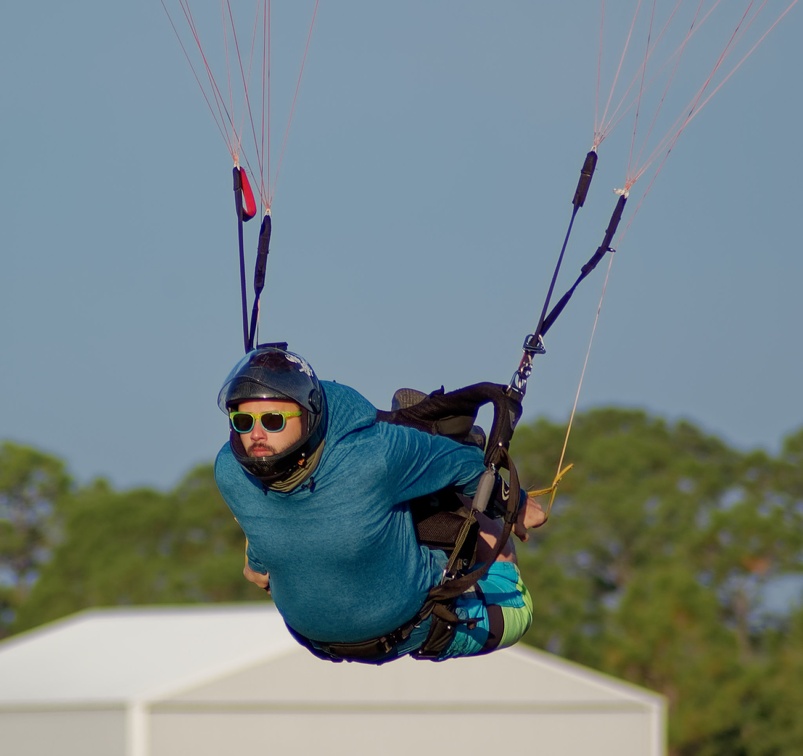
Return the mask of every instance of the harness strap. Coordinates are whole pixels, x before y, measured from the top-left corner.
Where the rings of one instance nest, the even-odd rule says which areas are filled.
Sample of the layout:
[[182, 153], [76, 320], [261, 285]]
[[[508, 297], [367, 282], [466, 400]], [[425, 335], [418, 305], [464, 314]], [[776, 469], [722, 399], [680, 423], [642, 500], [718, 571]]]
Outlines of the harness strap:
[[[401, 643], [407, 640], [416, 628], [427, 619], [432, 617], [432, 626], [425, 642], [413, 655], [435, 658], [451, 641], [454, 628], [460, 620], [450, 607], [428, 599], [414, 617], [395, 630], [380, 637], [359, 642], [345, 643], [328, 643], [313, 641], [301, 635], [288, 626], [291, 633], [300, 643], [318, 657], [332, 661], [350, 661], [366, 663], [380, 663], [384, 659], [390, 660], [392, 651]], [[448, 635], [444, 632], [444, 628], [448, 628]]]
[[507, 449], [522, 411], [519, 395], [508, 392], [506, 386], [488, 382], [482, 382], [448, 392], [441, 388], [412, 406], [392, 411], [377, 411], [377, 420], [416, 428], [435, 435], [443, 435], [458, 439], [469, 433], [480, 407], [491, 402], [494, 407], [494, 417], [486, 449], [485, 460], [486, 465], [500, 466], [501, 458], [500, 449]]
[[508, 540], [518, 516], [520, 490], [518, 472], [507, 449], [503, 448], [500, 453], [505, 464], [510, 474], [510, 494], [504, 517], [504, 524], [502, 532], [488, 561], [479, 567], [463, 575], [450, 577], [449, 570], [453, 568], [454, 553], [445, 571], [444, 581], [430, 590], [427, 599], [441, 602], [453, 599], [470, 589], [486, 574], [491, 564], [495, 562]]

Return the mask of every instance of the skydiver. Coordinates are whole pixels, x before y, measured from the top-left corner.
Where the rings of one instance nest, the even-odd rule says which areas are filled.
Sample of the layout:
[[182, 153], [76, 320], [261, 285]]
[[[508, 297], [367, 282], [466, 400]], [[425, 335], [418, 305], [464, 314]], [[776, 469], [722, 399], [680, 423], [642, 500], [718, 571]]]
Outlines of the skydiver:
[[[381, 664], [404, 655], [439, 660], [485, 653], [516, 643], [532, 625], [532, 600], [520, 577], [513, 541], [509, 539], [474, 590], [460, 595], [449, 608], [461, 621], [445, 625], [433, 615], [420, 618], [430, 590], [442, 580], [447, 554], [417, 541], [409, 501], [451, 487], [471, 496], [485, 468], [482, 449], [411, 428], [377, 421], [377, 409], [353, 388], [318, 379], [306, 360], [279, 347], [261, 347], [248, 353], [232, 370], [219, 393], [218, 404], [230, 417], [230, 438], [216, 457], [215, 478], [222, 495], [246, 536], [245, 579], [270, 592], [292, 635], [320, 658]], [[540, 505], [523, 491], [513, 533], [522, 541], [546, 520]], [[476, 559], [478, 563], [492, 555], [502, 529], [499, 521], [477, 512], [480, 525]]]

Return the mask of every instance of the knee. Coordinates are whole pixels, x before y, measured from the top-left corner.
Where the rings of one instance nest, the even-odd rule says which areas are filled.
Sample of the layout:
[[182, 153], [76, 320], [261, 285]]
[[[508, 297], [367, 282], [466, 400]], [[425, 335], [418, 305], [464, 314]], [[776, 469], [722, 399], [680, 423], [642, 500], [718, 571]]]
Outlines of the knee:
[[498, 648], [511, 646], [518, 642], [529, 630], [533, 621], [533, 605], [531, 595], [519, 576], [517, 587], [521, 600], [510, 604], [500, 606], [503, 620], [503, 633]]

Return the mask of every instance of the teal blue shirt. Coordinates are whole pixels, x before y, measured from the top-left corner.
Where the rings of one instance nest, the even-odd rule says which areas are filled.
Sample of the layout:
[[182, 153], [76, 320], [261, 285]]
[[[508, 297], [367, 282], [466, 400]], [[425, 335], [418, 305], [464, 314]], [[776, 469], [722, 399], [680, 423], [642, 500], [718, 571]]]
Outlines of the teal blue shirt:
[[329, 413], [325, 444], [319, 464], [310, 480], [287, 494], [271, 490], [240, 467], [227, 442], [217, 456], [214, 475], [223, 497], [248, 539], [248, 561], [253, 570], [270, 573], [272, 599], [288, 624], [304, 636], [322, 642], [356, 642], [384, 635], [410, 619], [422, 605], [429, 589], [439, 582], [446, 560], [444, 552], [418, 545], [407, 501], [452, 486], [472, 495], [484, 467], [482, 450], [405, 427], [375, 421], [376, 408], [351, 387], [323, 381]]

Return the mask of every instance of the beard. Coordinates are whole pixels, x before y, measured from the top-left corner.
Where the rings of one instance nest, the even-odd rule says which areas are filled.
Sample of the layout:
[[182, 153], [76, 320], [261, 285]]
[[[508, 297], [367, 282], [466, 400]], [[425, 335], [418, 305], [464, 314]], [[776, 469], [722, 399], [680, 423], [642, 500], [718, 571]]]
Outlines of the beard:
[[246, 451], [246, 453], [249, 457], [256, 458], [272, 456], [278, 453], [278, 450], [274, 447], [268, 444], [258, 442], [249, 447]]

